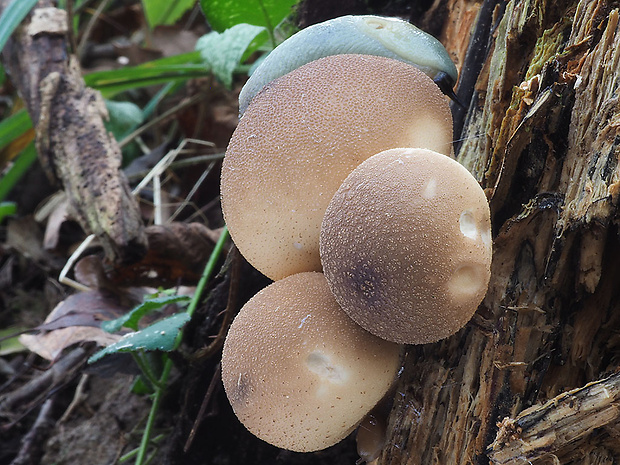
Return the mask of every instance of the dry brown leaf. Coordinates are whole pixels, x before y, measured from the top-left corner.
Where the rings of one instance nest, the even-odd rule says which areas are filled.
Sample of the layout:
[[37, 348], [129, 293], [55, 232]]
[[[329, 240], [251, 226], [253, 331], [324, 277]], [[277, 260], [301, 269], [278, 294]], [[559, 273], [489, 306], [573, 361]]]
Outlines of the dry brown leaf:
[[40, 334], [23, 334], [19, 339], [21, 343], [31, 351], [48, 360], [55, 360], [65, 348], [80, 342], [94, 342], [100, 345], [105, 346], [117, 341], [121, 336], [108, 333], [99, 328], [102, 321], [111, 320], [123, 314], [125, 310], [112, 298], [99, 291], [91, 291], [89, 292], [76, 294], [69, 297], [57, 305], [48, 316], [43, 324], [35, 328]]
[[98, 289], [107, 288], [107, 281], [100, 258], [93, 255], [89, 255], [79, 260], [76, 264], [74, 270], [75, 279], [79, 282], [91, 288]]
[[56, 248], [59, 242], [59, 232], [63, 223], [68, 220], [69, 216], [67, 209], [68, 205], [66, 198], [63, 201], [59, 202], [49, 215], [45, 231], [43, 246], [46, 250], [52, 250]]
[[81, 326], [62, 328], [51, 332], [39, 335], [31, 335], [25, 334], [20, 336], [19, 340], [26, 348], [47, 360], [53, 361], [61, 354], [64, 349], [74, 344], [87, 341], [94, 342], [102, 346], [106, 346], [118, 341], [123, 336], [108, 333], [98, 328]]
[[7, 229], [7, 234], [6, 245], [14, 249], [24, 256], [39, 264], [54, 268], [58, 268], [62, 267], [62, 260], [51, 254], [42, 247], [43, 241], [43, 234], [39, 225], [32, 216], [27, 216], [10, 220]]

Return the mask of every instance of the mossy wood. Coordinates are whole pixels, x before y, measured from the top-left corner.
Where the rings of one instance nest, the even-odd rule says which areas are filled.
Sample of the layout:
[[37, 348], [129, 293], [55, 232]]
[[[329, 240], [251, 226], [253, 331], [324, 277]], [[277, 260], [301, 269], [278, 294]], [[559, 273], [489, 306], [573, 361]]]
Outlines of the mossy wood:
[[456, 156], [481, 181], [490, 199], [494, 229], [494, 257], [489, 292], [472, 321], [461, 332], [441, 343], [410, 348], [389, 421], [389, 442], [378, 464], [589, 464], [616, 463], [620, 458], [619, 426], [620, 302], [620, 247], [618, 225], [620, 118], [620, 48], [619, 1], [483, 1], [452, 0], [448, 3], [437, 1], [427, 18], [436, 18], [439, 11], [446, 13], [442, 37], [461, 69], [459, 96], [469, 107], [468, 112], [455, 115], [457, 129], [463, 127]]

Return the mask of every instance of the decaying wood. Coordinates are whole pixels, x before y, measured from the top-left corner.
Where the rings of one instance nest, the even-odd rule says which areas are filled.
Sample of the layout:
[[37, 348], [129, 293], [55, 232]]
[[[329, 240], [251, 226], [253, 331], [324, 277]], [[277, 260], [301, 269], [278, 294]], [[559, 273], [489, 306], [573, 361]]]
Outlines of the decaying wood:
[[[620, 366], [620, 245], [617, 232], [620, 128], [620, 27], [617, 1], [592, 0], [574, 1], [513, 0], [506, 2], [453, 0], [448, 10], [454, 14], [480, 7], [483, 33], [451, 30], [460, 24], [448, 18], [444, 36], [479, 38], [469, 46], [484, 49], [482, 66], [469, 65], [465, 71], [478, 69], [457, 158], [482, 182], [490, 199], [494, 229], [494, 254], [490, 290], [473, 320], [460, 333], [438, 344], [410, 348], [389, 422], [389, 443], [381, 457], [379, 464], [426, 464], [551, 463], [617, 463], [620, 457], [617, 375], [603, 379]], [[582, 421], [576, 415], [561, 422], [562, 415], [578, 406]], [[459, 95], [468, 95], [468, 89], [459, 89]]]
[[[112, 262], [125, 263], [134, 261], [145, 252], [146, 240], [137, 204], [133, 198], [127, 182], [120, 169], [121, 153], [117, 143], [104, 127], [103, 120], [108, 117], [105, 105], [99, 93], [85, 86], [76, 57], [69, 50], [66, 12], [53, 7], [50, 0], [41, 0], [27, 19], [12, 37], [3, 50], [3, 63], [26, 104], [36, 132], [36, 145], [41, 163], [52, 180], [61, 184], [67, 193], [73, 214], [84, 230], [97, 236], [106, 253], [106, 257]], [[0, 5], [3, 11], [9, 0], [3, 0]]]
[[505, 419], [501, 424], [497, 437], [489, 449], [489, 456], [493, 463], [502, 464], [525, 465], [539, 459], [554, 456], [559, 460], [565, 455], [561, 452], [566, 447], [571, 451], [578, 442], [600, 428], [616, 424], [620, 417], [620, 374], [617, 373], [609, 377], [555, 397], [544, 404], [531, 407], [523, 411], [514, 419]]

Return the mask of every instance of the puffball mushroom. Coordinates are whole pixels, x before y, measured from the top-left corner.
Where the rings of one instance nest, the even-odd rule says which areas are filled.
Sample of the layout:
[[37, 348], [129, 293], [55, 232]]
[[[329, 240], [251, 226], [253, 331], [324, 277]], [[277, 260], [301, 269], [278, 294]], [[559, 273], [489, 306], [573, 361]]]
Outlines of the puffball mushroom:
[[369, 15], [347, 15], [313, 25], [298, 32], [277, 46], [254, 71], [240, 92], [239, 99], [240, 114], [244, 113], [254, 96], [269, 82], [305, 64], [326, 56], [342, 54], [358, 54], [382, 56], [403, 61], [420, 69], [437, 83], [440, 89], [452, 98], [455, 97], [452, 89], [458, 77], [456, 68], [445, 48], [437, 39], [404, 20], [393, 18]]
[[483, 191], [471, 174], [461, 165], [449, 157], [424, 149], [398, 148], [382, 152], [366, 160], [349, 175], [335, 194], [326, 211], [320, 237], [320, 252], [326, 278], [338, 302], [351, 318], [370, 332], [384, 339], [400, 343], [419, 344], [434, 342], [451, 335], [467, 323], [484, 297], [489, 282], [492, 251], [489, 207]]
[[232, 323], [224, 345], [222, 360], [222, 377], [226, 393], [236, 415], [250, 432], [273, 445], [289, 450], [305, 452], [319, 450], [335, 444], [348, 435], [388, 390], [396, 375], [400, 365], [400, 346], [377, 338], [357, 325], [338, 307], [322, 273], [310, 272], [294, 275], [274, 283], [262, 290], [245, 305]]
[[420, 70], [403, 62], [383, 57], [360, 55], [335, 55], [313, 61], [266, 85], [254, 99], [241, 119], [230, 141], [223, 163], [221, 179], [222, 210], [232, 238], [240, 251], [255, 268], [274, 280], [300, 272], [321, 270], [318, 246], [321, 221], [328, 203], [346, 176], [363, 161], [382, 150], [400, 146], [423, 147], [450, 155], [452, 138], [452, 119], [447, 101], [432, 80]]

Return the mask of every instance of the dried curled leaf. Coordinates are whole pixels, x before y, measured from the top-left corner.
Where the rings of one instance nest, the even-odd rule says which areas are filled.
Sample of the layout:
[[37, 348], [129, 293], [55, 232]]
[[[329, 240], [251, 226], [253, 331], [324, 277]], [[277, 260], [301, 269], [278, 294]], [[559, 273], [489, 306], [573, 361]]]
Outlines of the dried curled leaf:
[[87, 341], [96, 343], [100, 345], [108, 345], [117, 341], [121, 337], [108, 333], [100, 328], [101, 322], [113, 319], [121, 315], [123, 310], [114, 299], [97, 291], [72, 295], [57, 305], [48, 316], [43, 324], [35, 328], [40, 333], [36, 334], [23, 334], [18, 340], [31, 351], [48, 360], [55, 360], [64, 349], [74, 344]]

